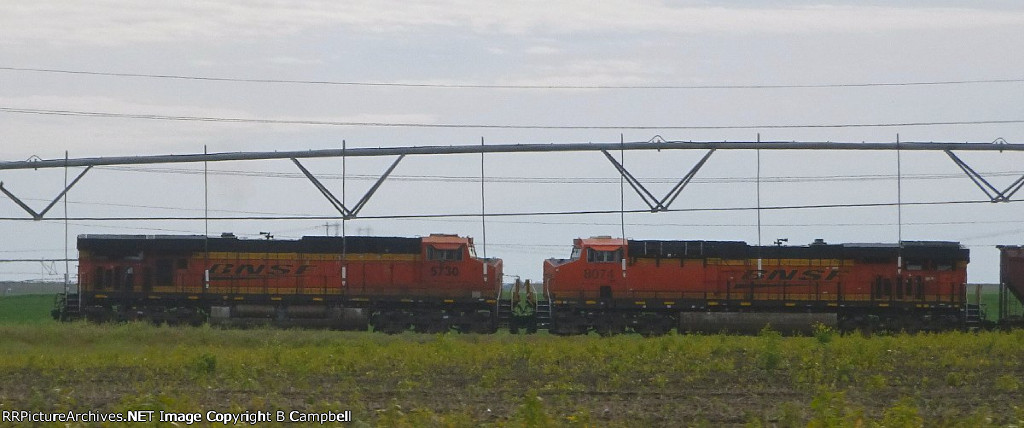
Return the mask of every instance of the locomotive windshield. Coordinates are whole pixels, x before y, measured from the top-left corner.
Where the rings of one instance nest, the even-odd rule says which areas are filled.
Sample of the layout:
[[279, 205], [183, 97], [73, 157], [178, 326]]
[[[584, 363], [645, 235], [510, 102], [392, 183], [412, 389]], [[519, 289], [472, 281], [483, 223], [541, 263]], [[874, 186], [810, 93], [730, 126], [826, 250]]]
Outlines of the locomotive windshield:
[[623, 251], [621, 248], [610, 251], [602, 251], [592, 248], [588, 248], [588, 262], [617, 262], [622, 259]]
[[579, 247], [574, 246], [571, 253], [570, 260], [577, 260], [580, 258], [582, 249]]
[[427, 247], [427, 259], [434, 261], [462, 261], [462, 255], [461, 246], [451, 249], [441, 249], [431, 245]]

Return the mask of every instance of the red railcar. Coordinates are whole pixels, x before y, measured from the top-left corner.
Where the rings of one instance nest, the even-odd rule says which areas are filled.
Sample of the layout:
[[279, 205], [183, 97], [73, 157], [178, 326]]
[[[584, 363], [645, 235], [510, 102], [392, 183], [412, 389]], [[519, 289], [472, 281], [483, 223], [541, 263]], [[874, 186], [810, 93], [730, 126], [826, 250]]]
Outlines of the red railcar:
[[495, 328], [494, 310], [502, 279], [502, 260], [477, 258], [472, 238], [449, 235], [432, 235], [421, 238], [374, 237], [307, 237], [297, 240], [243, 240], [228, 234], [217, 239], [200, 236], [84, 235], [78, 238], [81, 310], [91, 319], [144, 319], [173, 322], [201, 322], [208, 317], [212, 322], [225, 324], [263, 322], [285, 325], [306, 325], [365, 330], [368, 324], [381, 331], [396, 332], [411, 328], [421, 331], [443, 331], [453, 328], [469, 331], [489, 332]]
[[1000, 253], [1000, 279], [997, 303], [997, 319], [999, 324], [1004, 327], [1024, 327], [1024, 314], [1022, 314], [1022, 306], [1024, 306], [1024, 247], [1015, 245], [998, 246]]
[[780, 330], [806, 330], [816, 323], [837, 326], [843, 330], [880, 328], [913, 330], [954, 328], [963, 323], [963, 308], [966, 303], [966, 270], [968, 250], [953, 242], [904, 242], [900, 245], [874, 244], [829, 244], [819, 241], [807, 246], [750, 246], [743, 242], [626, 240], [607, 237], [575, 240], [570, 259], [548, 259], [544, 265], [544, 283], [553, 300], [552, 332], [575, 335], [592, 329], [606, 335], [631, 329], [647, 334], [660, 334], [677, 327], [680, 331], [707, 330], [755, 331], [768, 324]]

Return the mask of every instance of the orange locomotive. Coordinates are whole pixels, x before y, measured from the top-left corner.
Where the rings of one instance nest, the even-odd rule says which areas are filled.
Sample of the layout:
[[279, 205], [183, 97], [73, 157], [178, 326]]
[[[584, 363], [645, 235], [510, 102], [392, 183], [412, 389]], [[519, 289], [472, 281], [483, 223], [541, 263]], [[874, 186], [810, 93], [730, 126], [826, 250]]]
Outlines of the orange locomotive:
[[968, 250], [953, 242], [904, 242], [900, 245], [872, 244], [827, 244], [819, 240], [808, 246], [750, 246], [743, 242], [626, 240], [607, 237], [575, 240], [570, 259], [548, 259], [544, 265], [544, 285], [552, 300], [552, 333], [581, 334], [593, 330], [606, 335], [632, 330], [647, 335], [663, 334], [674, 328], [682, 331], [756, 331], [767, 325], [781, 331], [805, 331], [820, 323], [845, 330], [882, 328], [914, 331], [924, 329], [944, 330], [963, 326], [966, 301], [966, 272]]
[[421, 238], [373, 237], [305, 237], [299, 240], [242, 240], [227, 233], [218, 239], [201, 236], [87, 235], [78, 237], [80, 293], [59, 304], [56, 318], [66, 318], [78, 312], [93, 320], [149, 319], [155, 322], [235, 324], [265, 323], [365, 330], [371, 324], [375, 330], [396, 333], [411, 328], [424, 332], [440, 332], [454, 328], [461, 331], [492, 332], [496, 327], [493, 314], [502, 279], [502, 260], [477, 258], [472, 238], [449, 235], [432, 235]]

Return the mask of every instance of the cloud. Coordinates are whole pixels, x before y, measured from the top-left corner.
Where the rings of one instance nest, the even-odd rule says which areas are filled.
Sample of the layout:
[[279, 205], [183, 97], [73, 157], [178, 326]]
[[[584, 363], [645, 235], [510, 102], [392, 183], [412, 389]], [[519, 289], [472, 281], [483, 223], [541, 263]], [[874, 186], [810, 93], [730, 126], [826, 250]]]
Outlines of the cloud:
[[[23, 159], [25, 153], [38, 153], [44, 157], [54, 157], [53, 148], [69, 149], [73, 152], [95, 154], [122, 154], [129, 151], [170, 152], [183, 148], [187, 152], [201, 151], [202, 144], [222, 145], [269, 135], [287, 135], [310, 132], [313, 127], [299, 123], [264, 124], [245, 122], [226, 122], [194, 120], [144, 120], [133, 118], [101, 117], [83, 117], [43, 114], [31, 114], [0, 112], [7, 125], [0, 130], [0, 158]], [[139, 103], [112, 97], [92, 96], [27, 96], [23, 97], [0, 97], [0, 106], [28, 109], [72, 111], [151, 115], [155, 117], [197, 117], [253, 120], [268, 119], [282, 121], [340, 123], [435, 123], [440, 120], [433, 114], [376, 112], [325, 114], [306, 116], [287, 114], [268, 116], [244, 109], [177, 104]]]
[[597, 86], [608, 85], [641, 85], [656, 81], [666, 76], [671, 76], [673, 68], [669, 66], [645, 63], [638, 61], [615, 59], [570, 59], [551, 63], [537, 63], [527, 68], [522, 77], [502, 81], [501, 84], [530, 86], [561, 85]]
[[533, 46], [526, 49], [524, 53], [531, 55], [547, 56], [560, 54], [563, 50], [550, 46], [542, 45], [544, 46]]
[[322, 59], [312, 58], [302, 58], [290, 56], [277, 56], [268, 59], [268, 62], [275, 64], [292, 66], [293, 65], [300, 66], [321, 65], [325, 63]]
[[579, 0], [494, 3], [462, 0], [410, 2], [394, 0], [334, 1], [311, 1], [300, 4], [289, 1], [206, 1], [202, 2], [105, 0], [107, 1], [19, 2], [5, 4], [0, 15], [0, 38], [6, 44], [48, 44], [62, 46], [92, 45], [113, 46], [144, 43], [207, 40], [225, 44], [291, 35], [306, 31], [340, 29], [364, 33], [410, 33], [429, 30], [455, 29], [483, 34], [554, 36], [573, 33], [656, 32], [671, 34], [707, 34], [870, 32], [893, 30], [929, 30], [1024, 25], [1024, 11], [942, 7], [910, 7], [835, 5], [771, 7], [673, 6], [651, 1], [638, 2], [619, 0], [596, 2]]

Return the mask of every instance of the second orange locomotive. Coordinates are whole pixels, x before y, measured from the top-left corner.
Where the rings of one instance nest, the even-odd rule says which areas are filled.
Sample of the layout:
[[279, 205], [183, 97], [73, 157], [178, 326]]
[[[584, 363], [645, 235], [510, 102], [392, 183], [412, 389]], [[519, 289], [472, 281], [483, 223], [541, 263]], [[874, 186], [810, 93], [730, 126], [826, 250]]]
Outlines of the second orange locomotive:
[[804, 331], [819, 323], [845, 330], [883, 328], [893, 330], [951, 329], [963, 325], [966, 300], [966, 269], [969, 251], [952, 242], [904, 242], [900, 245], [872, 244], [827, 244], [819, 240], [808, 246], [753, 246], [737, 241], [683, 241], [627, 240], [608, 237], [576, 239], [569, 259], [548, 259], [544, 265], [544, 284], [552, 299], [552, 332], [559, 334], [581, 334], [592, 330], [605, 335], [631, 330], [647, 335], [661, 334], [676, 328], [680, 331], [756, 331], [768, 324], [779, 331]]

